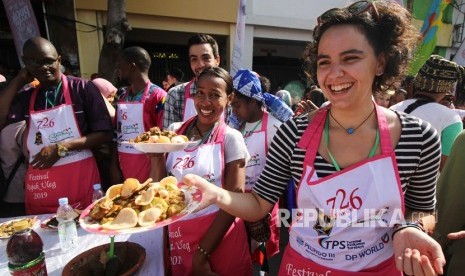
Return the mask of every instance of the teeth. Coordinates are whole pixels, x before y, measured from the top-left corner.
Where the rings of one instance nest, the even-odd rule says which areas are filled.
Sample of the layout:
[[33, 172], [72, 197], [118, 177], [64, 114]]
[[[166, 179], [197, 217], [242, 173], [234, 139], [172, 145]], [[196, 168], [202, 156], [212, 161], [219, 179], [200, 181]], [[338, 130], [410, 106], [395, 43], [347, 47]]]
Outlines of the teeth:
[[201, 109], [200, 112], [201, 110], [202, 114], [207, 115], [211, 114], [213, 111], [209, 110], [211, 111], [209, 111]]
[[332, 91], [336, 92], [340, 91], [344, 89], [346, 89], [352, 86], [352, 84], [350, 83], [343, 83], [345, 84], [331, 85], [330, 87]]

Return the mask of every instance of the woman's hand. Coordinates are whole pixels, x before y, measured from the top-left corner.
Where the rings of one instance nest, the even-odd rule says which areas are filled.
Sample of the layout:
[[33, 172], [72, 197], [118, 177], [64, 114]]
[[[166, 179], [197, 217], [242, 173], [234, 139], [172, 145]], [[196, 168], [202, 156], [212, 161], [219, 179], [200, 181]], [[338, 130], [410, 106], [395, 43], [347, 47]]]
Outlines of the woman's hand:
[[34, 156], [34, 158], [31, 163], [34, 169], [46, 169], [52, 167], [60, 158], [59, 154], [58, 156], [57, 144], [52, 144], [41, 149], [41, 150], [38, 154]]
[[465, 231], [460, 231], [458, 232], [450, 233], [446, 236], [450, 239], [454, 239], [452, 240], [459, 239], [465, 239]]
[[206, 259], [205, 255], [199, 252], [195, 252], [193, 257], [192, 264], [192, 271], [194, 276], [198, 275], [201, 276], [218, 276], [220, 275], [214, 272], [213, 272], [207, 258]]
[[201, 210], [207, 207], [220, 201], [223, 191], [222, 189], [213, 184], [212, 184], [205, 179], [199, 176], [192, 174], [187, 174], [183, 179], [183, 183], [189, 186], [194, 186], [198, 188], [202, 193], [202, 200], [199, 206], [196, 211]]
[[418, 276], [425, 275], [425, 276], [443, 274], [443, 267], [446, 262], [440, 245], [432, 238], [425, 233], [412, 227], [408, 227], [397, 232], [393, 240], [395, 261], [397, 269], [404, 272], [405, 274]]

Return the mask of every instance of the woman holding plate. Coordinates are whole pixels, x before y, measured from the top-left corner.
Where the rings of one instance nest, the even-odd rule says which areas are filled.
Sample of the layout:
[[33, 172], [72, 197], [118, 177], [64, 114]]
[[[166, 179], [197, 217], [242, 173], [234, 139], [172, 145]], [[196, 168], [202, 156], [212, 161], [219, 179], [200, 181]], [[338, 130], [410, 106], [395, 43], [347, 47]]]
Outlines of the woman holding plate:
[[280, 268], [280, 275], [402, 275], [402, 271], [410, 275], [437, 275], [443, 272], [444, 256], [439, 245], [423, 231], [418, 216], [430, 213], [435, 207], [435, 187], [440, 160], [440, 142], [437, 132], [427, 123], [403, 113], [397, 113], [376, 105], [372, 100], [373, 91], [384, 85], [396, 84], [402, 78], [418, 36], [410, 21], [411, 17], [408, 11], [393, 1], [358, 1], [347, 7], [328, 10], [317, 18], [318, 23], [313, 32], [313, 39], [306, 52], [307, 72], [315, 79], [329, 101], [330, 105], [286, 121], [278, 131], [269, 150], [264, 170], [255, 185], [252, 193], [233, 193], [212, 185], [194, 174], [184, 177], [183, 183], [197, 186], [203, 193], [203, 200], [247, 221], [256, 221], [268, 214], [292, 177], [297, 185], [297, 211], [290, 228], [289, 241]]
[[[240, 132], [227, 126], [224, 121], [224, 114], [233, 90], [232, 78], [223, 68], [210, 68], [205, 70], [198, 76], [197, 89], [194, 99], [194, 104], [197, 112], [196, 116], [183, 123], [175, 123], [170, 128], [198, 142], [196, 146], [179, 151], [168, 153], [166, 157], [166, 166], [164, 166], [164, 156], [160, 154], [152, 154], [152, 163], [151, 178], [160, 180], [169, 173], [181, 181], [186, 174], [193, 173], [201, 176], [214, 185], [233, 192], [243, 192], [245, 184], [245, 166], [249, 156], [246, 146]], [[188, 216], [181, 221], [168, 225], [169, 251], [172, 271], [173, 275], [210, 275], [216, 273], [220, 275], [251, 275], [251, 261], [245, 228], [243, 221], [232, 216], [214, 206], [210, 207]]]

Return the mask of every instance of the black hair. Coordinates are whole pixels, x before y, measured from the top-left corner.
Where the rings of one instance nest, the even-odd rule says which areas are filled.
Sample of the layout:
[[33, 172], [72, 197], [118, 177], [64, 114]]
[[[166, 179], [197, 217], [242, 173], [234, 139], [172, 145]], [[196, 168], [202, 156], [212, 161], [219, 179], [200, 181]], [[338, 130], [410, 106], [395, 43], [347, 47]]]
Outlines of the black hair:
[[217, 42], [212, 36], [205, 34], [196, 34], [189, 38], [187, 46], [189, 50], [192, 45], [205, 44], [210, 44], [212, 48], [213, 54], [213, 55], [215, 59], [219, 57], [219, 50]]
[[151, 65], [151, 58], [149, 54], [146, 50], [141, 47], [137, 46], [133, 46], [131, 47], [125, 48], [122, 53], [122, 57], [127, 61], [131, 63], [135, 63], [135, 64], [140, 71], [144, 72], [148, 72], [149, 69]]
[[262, 92], [269, 92], [271, 89], [271, 83], [269, 79], [267, 77], [263, 76], [260, 75], [259, 78], [259, 82], [260, 80]]
[[231, 78], [230, 74], [227, 71], [220, 67], [210, 67], [205, 69], [200, 73], [198, 77], [198, 81], [203, 77], [208, 76], [212, 76], [220, 78], [224, 80], [226, 84], [226, 92], [228, 96], [234, 92], [232, 76]]
[[317, 84], [317, 60], [318, 48], [321, 37], [329, 28], [339, 25], [352, 25], [359, 29], [365, 36], [377, 56], [382, 53], [385, 53], [386, 63], [383, 75], [376, 77], [373, 86], [374, 90], [378, 90], [383, 85], [397, 87], [406, 73], [409, 62], [413, 57], [413, 53], [414, 47], [419, 37], [419, 33], [411, 23], [411, 14], [404, 8], [398, 4], [392, 1], [377, 1], [372, 3], [377, 9], [379, 16], [372, 16], [370, 12], [365, 12], [358, 14], [352, 14], [346, 8], [337, 9], [329, 16], [325, 18], [324, 22], [320, 25], [316, 26], [313, 32], [314, 41], [310, 42], [307, 47], [304, 55], [305, 63], [305, 71], [309, 77]]

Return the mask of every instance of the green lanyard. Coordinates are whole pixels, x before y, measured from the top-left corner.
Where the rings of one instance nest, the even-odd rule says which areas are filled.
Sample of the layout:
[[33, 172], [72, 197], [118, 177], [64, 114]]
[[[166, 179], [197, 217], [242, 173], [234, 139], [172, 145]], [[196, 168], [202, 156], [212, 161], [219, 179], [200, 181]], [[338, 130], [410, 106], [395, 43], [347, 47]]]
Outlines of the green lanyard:
[[[340, 167], [335, 159], [331, 153], [328, 146], [329, 142], [329, 117], [327, 116], [325, 124], [324, 132], [324, 136], [325, 144], [328, 154], [334, 166], [337, 171], [340, 171]], [[374, 144], [369, 154], [368, 158], [370, 158], [374, 156], [377, 148], [379, 144], [379, 129], [377, 129], [376, 134], [376, 136]]]
[[254, 132], [260, 124], [262, 121], [262, 119], [260, 119], [256, 124], [251, 131], [245, 132], [245, 127], [247, 123], [246, 122], [241, 130], [241, 133], [244, 138], [246, 138], [253, 134]]
[[49, 98], [49, 91], [47, 91], [45, 96], [46, 100], [46, 104], [45, 109], [49, 108], [48, 107], [48, 104], [50, 104], [50, 108], [53, 108], [56, 104], [57, 99], [57, 95], [61, 88], [62, 82], [60, 81], [54, 92], [54, 94], [53, 103], [51, 98]]

